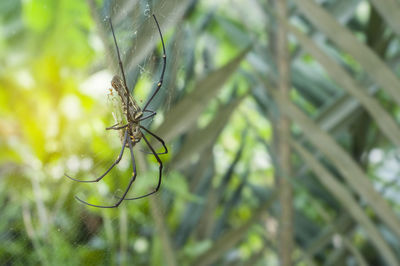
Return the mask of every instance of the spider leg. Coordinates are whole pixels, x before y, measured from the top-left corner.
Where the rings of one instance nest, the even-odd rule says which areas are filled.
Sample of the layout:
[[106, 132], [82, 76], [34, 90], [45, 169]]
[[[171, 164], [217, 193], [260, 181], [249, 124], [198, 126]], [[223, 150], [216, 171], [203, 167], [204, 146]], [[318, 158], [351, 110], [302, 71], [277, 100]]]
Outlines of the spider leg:
[[119, 155], [113, 164], [100, 176], [94, 180], [89, 180], [87, 181], [76, 179], [66, 174], [64, 174], [65, 176], [74, 181], [85, 183], [92, 183], [100, 181], [100, 180], [110, 172], [113, 167], [119, 163], [123, 155], [124, 149], [126, 145], [127, 140], [131, 140], [130, 139], [128, 136], [128, 132], [126, 129], [125, 133], [121, 150]]
[[119, 123], [118, 123], [114, 125], [106, 128], [106, 130], [112, 130], [110, 129], [115, 130], [119, 130], [127, 127], [129, 125], [127, 124], [122, 126], [116, 127]]
[[166, 54], [164, 42], [162, 34], [160, 28], [159, 24], [154, 14], [153, 13], [153, 17], [156, 23], [160, 36], [162, 44], [163, 52], [162, 59], [163, 57], [163, 67], [160, 78], [159, 83], [158, 81], [157, 86], [153, 94], [147, 102], [144, 107], [143, 110], [146, 110], [149, 104], [158, 92], [162, 85], [166, 67]]
[[106, 130], [108, 130], [113, 128], [120, 124], [120, 122], [117, 122], [117, 123], [111, 126], [106, 128]]
[[[163, 139], [152, 132], [146, 128], [142, 126], [139, 127], [145, 130], [145, 131], [151, 135], [161, 143], [164, 149], [164, 151], [160, 153], [157, 153], [157, 155], [167, 154], [168, 152], [168, 150]], [[142, 151], [147, 154], [151, 154], [154, 152], [150, 152]]]
[[143, 112], [144, 112], [157, 113], [155, 111], [149, 110], [143, 110]]
[[116, 48], [118, 60], [118, 64], [119, 64], [123, 79], [124, 84], [126, 89], [127, 95], [129, 95], [129, 93], [126, 81], [124, 70], [122, 62], [120, 55], [119, 48], [116, 39], [111, 18], [109, 18], [109, 21], [113, 37], [115, 46]]
[[106, 205], [97, 205], [89, 203], [80, 199], [79, 197], [75, 196], [76, 199], [82, 203], [89, 206], [101, 208], [117, 208], [125, 198], [131, 187], [136, 178], [137, 173], [136, 170], [136, 165], [134, 156], [133, 151], [133, 147], [132, 142], [130, 138], [128, 138], [128, 143], [132, 161], [132, 165], [133, 169], [132, 172], [132, 176], [128, 185], [122, 197], [117, 197], [120, 199], [113, 205], [108, 206]]
[[139, 121], [142, 121], [152, 117], [156, 115], [157, 113], [157, 112], [150, 110], [143, 110], [143, 112], [150, 112], [151, 114], [147, 116], [140, 118]]
[[[154, 149], [150, 144], [146, 137], [143, 134], [143, 138], [146, 143], [151, 150], [154, 156], [157, 160], [159, 164], [159, 176], [158, 183], [155, 189], [151, 192], [141, 196], [132, 198], [125, 198], [125, 200], [134, 200], [146, 197], [155, 193], [158, 191], [161, 185], [162, 177], [162, 172], [163, 164], [161, 160], [157, 154]], [[124, 195], [123, 198], [125, 195], [124, 193]]]
[[[119, 64], [123, 79], [124, 86], [126, 95], [130, 95], [127, 84], [124, 71], [123, 64], [121, 58], [119, 48], [116, 39], [112, 23], [111, 18], [109, 18], [109, 21], [113, 37], [114, 43], [116, 48], [118, 60], [118, 64]], [[130, 104], [127, 104], [127, 113], [129, 114], [130, 112], [129, 107], [130, 109]], [[130, 122], [129, 119], [129, 115], [128, 118], [128, 122]], [[129, 99], [128, 97], [128, 101], [129, 103]]]

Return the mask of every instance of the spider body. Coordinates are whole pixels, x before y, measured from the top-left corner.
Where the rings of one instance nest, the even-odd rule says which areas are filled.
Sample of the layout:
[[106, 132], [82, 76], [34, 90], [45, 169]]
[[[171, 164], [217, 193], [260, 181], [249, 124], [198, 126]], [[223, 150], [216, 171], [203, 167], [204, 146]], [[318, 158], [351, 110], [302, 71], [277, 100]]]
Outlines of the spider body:
[[[163, 164], [159, 156], [160, 155], [168, 153], [164, 140], [140, 124], [141, 121], [148, 119], [156, 115], [156, 112], [147, 109], [149, 104], [157, 94], [162, 85], [164, 75], [166, 67], [166, 54], [165, 47], [161, 31], [157, 19], [153, 13], [153, 17], [159, 33], [162, 45], [163, 53], [162, 57], [163, 61], [163, 66], [160, 78], [156, 85], [155, 90], [145, 105], [143, 109], [142, 109], [130, 94], [127, 85], [124, 71], [111, 19], [109, 19], [110, 26], [116, 49], [119, 65], [121, 70], [122, 78], [116, 75], [113, 78], [111, 82], [112, 88], [116, 91], [120, 98], [125, 119], [110, 127], [106, 128], [106, 130], [119, 130], [121, 138], [122, 144], [121, 150], [116, 160], [102, 175], [95, 179], [86, 181], [77, 179], [64, 174], [69, 178], [75, 181], [89, 183], [98, 182], [110, 172], [114, 166], [118, 164], [122, 158], [125, 148], [128, 148], [130, 152], [132, 165], [132, 174], [128, 185], [123, 194], [114, 205], [95, 205], [82, 200], [75, 195], [76, 199], [82, 203], [90, 206], [102, 208], [115, 208], [119, 206], [123, 200], [134, 200], [146, 197], [155, 193], [159, 190], [161, 184]], [[154, 190], [144, 195], [127, 199], [127, 195], [133, 183], [136, 179], [136, 165], [133, 151], [133, 147], [142, 139], [150, 150], [150, 154], [154, 156], [159, 165], [158, 183]], [[156, 152], [143, 132], [144, 131], [160, 143], [163, 147], [164, 151], [159, 153]], [[149, 115], [144, 115], [146, 111]]]
[[[143, 135], [140, 129], [140, 120], [143, 116], [143, 112], [137, 103], [130, 94], [127, 93], [127, 88], [125, 88], [123, 81], [119, 76], [115, 75], [112, 80], [111, 84], [113, 88], [117, 93], [121, 99], [122, 107], [128, 123], [126, 129], [130, 138], [133, 142], [133, 146], [140, 141]], [[123, 143], [123, 134], [121, 134], [121, 140]], [[128, 147], [128, 144], [125, 145]]]

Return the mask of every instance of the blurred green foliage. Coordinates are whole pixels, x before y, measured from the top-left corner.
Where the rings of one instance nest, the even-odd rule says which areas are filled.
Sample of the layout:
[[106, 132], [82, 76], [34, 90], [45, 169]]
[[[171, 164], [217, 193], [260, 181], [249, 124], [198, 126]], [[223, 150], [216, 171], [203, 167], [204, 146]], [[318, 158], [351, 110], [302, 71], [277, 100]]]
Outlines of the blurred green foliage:
[[[293, 261], [300, 265], [341, 265], [347, 264], [394, 265], [400, 260], [398, 217], [399, 206], [397, 177], [398, 169], [398, 92], [387, 85], [397, 84], [399, 45], [393, 24], [397, 16], [378, 16], [390, 3], [339, 0], [325, 1], [320, 6], [309, 0], [298, 1], [289, 5], [290, 15], [286, 22], [308, 33], [299, 32], [288, 26], [290, 59], [290, 100], [280, 98], [275, 91], [280, 77], [277, 72], [276, 36], [279, 29], [274, 5], [260, 1], [188, 1], [34, 0], [20, 1], [4, 0], [0, 5], [0, 265], [254, 265], [277, 264], [281, 255], [278, 249], [281, 206], [285, 204], [293, 204]], [[162, 53], [158, 32], [150, 15], [157, 14], [167, 49], [167, 69], [162, 89], [150, 106], [158, 113], [146, 126], [166, 140], [170, 153], [161, 157], [165, 165], [161, 192], [141, 200], [123, 202], [118, 209], [101, 209], [84, 206], [74, 199], [74, 194], [94, 204], [113, 204], [123, 192], [132, 173], [129, 152], [125, 151], [124, 159], [100, 183], [84, 184], [71, 181], [63, 173], [88, 181], [97, 177], [113, 163], [121, 147], [120, 133], [106, 130], [119, 114], [109, 90], [112, 76], [120, 73], [107, 19], [112, 16], [130, 90], [136, 100], [143, 106], [157, 83], [162, 67]], [[146, 148], [142, 143], [135, 148], [138, 176], [129, 195], [138, 196], [150, 191], [157, 182], [158, 166], [154, 157], [143, 152]], [[277, 141], [280, 137], [278, 126], [282, 113], [292, 119], [291, 138], [286, 141], [291, 146], [292, 176], [281, 168]], [[279, 201], [278, 178], [287, 178], [294, 195], [293, 203]], [[333, 38], [329, 27], [336, 28], [341, 37], [349, 31], [363, 42], [346, 43], [347, 38]], [[327, 11], [318, 22], [306, 11], [317, 14], [321, 9]], [[387, 65], [376, 71], [367, 62]], [[346, 22], [345, 26], [328, 23], [332, 19]], [[381, 25], [385, 34], [373, 29], [373, 25]], [[319, 55], [318, 47], [332, 62]], [[307, 42], [319, 45], [310, 50]]]

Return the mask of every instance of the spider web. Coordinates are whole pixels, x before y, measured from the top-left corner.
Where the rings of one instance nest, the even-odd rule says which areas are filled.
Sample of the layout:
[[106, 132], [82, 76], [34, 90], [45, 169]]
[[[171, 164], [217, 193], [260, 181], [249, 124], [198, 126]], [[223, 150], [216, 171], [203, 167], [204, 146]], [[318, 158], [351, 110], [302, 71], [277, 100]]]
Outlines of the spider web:
[[[159, 81], [163, 64], [162, 56], [161, 41], [156, 24], [152, 16], [152, 12], [148, 1], [140, 1], [135, 6], [132, 1], [128, 1], [120, 4], [116, 2], [105, 9], [102, 22], [100, 26], [103, 33], [107, 37], [104, 52], [103, 63], [106, 67], [108, 63], [107, 59], [117, 59], [117, 52], [112, 37], [108, 17], [112, 18], [115, 35], [120, 52], [128, 87], [131, 92], [132, 97], [138, 102], [139, 106], [143, 107], [154, 90]], [[106, 118], [103, 119], [104, 124], [103, 128], [126, 120], [122, 112], [121, 102], [116, 92], [112, 90], [110, 82], [113, 75], [117, 75], [121, 77], [121, 71], [116, 62], [112, 68], [115, 72], [102, 70], [95, 74], [102, 82], [90, 82], [84, 86], [90, 88], [95, 88], [96, 99], [103, 103], [107, 110]], [[154, 118], [143, 121], [142, 125], [150, 129], [155, 128], [162, 120], [162, 113], [168, 111], [168, 108], [162, 108], [166, 99], [168, 99], [168, 89], [165, 83], [147, 109], [157, 111], [159, 115]], [[110, 130], [105, 133], [115, 151], [115, 158], [118, 154], [118, 150], [121, 146], [120, 137], [120, 132]], [[96, 158], [101, 158], [108, 157], [101, 151], [97, 151], [94, 155], [95, 162], [92, 168], [103, 169], [107, 169], [110, 162], [106, 160], [96, 160]], [[124, 170], [130, 167], [130, 159], [128, 154], [125, 154], [120, 164], [116, 166], [117, 169]], [[168, 43], [165, 37], [166, 33], [162, 24], [160, 22], [160, 27], [163, 34], [166, 49], [168, 49]], [[142, 39], [147, 39], [148, 45], [142, 45]], [[147, 49], [151, 45], [156, 47], [155, 53], [153, 49]], [[144, 149], [135, 147], [135, 152]], [[172, 59], [168, 58], [168, 64], [171, 64]], [[163, 14], [156, 14], [156, 16], [161, 18]], [[160, 2], [161, 8], [164, 2]], [[104, 5], [107, 6], [107, 0]]]
[[[161, 40], [147, 1], [139, 1], [140, 3], [127, 9], [125, 4], [117, 4], [112, 7], [112, 15], [114, 30], [126, 76], [128, 87], [132, 96], [142, 108], [155, 89], [160, 77], [163, 64], [162, 57]], [[83, 206], [79, 219], [85, 224], [80, 230], [81, 238], [76, 244], [76, 248], [88, 247], [101, 250], [99, 260], [106, 264], [127, 261], [127, 257], [132, 259], [127, 250], [133, 250], [138, 254], [148, 254], [151, 245], [146, 237], [140, 237], [136, 239], [125, 238], [123, 232], [131, 232], [145, 224], [152, 227], [152, 222], [142, 216], [142, 212], [137, 210], [149, 207], [147, 199], [136, 201], [125, 201], [115, 210], [101, 210]], [[96, 150], [93, 155], [92, 162], [86, 167], [87, 173], [86, 178], [91, 179], [105, 171], [116, 158], [121, 148], [120, 133], [113, 130], [105, 132], [104, 128], [124, 120], [120, 100], [116, 92], [110, 93], [111, 86], [110, 82], [113, 75], [122, 76], [119, 67], [114, 71], [102, 70], [95, 74], [103, 82], [94, 82], [85, 86], [97, 89], [94, 97], [104, 106], [105, 110], [101, 114], [108, 113], [101, 119], [103, 123], [98, 133], [103, 134], [112, 149]], [[112, 205], [123, 192], [130, 179], [131, 164], [129, 150], [125, 149], [124, 155], [120, 163], [99, 183], [87, 184], [78, 183], [73, 185], [74, 194], [86, 201], [97, 204]], [[140, 166], [144, 163], [139, 161], [147, 156], [140, 151], [145, 150], [142, 140], [134, 150], [137, 167], [137, 179], [128, 195], [135, 196], [144, 194], [154, 187], [157, 181], [157, 166], [150, 165], [150, 171], [143, 171]], [[170, 89], [164, 77], [164, 85], [149, 106], [149, 110], [157, 111], [158, 115], [153, 119], [149, 119], [141, 124], [150, 129], [155, 129], [162, 121], [162, 116], [170, 107]], [[116, 52], [108, 22], [106, 18], [102, 23], [104, 33], [107, 37], [107, 43], [111, 49], [104, 49], [103, 64], [106, 68], [108, 64], [107, 58], [116, 58]], [[160, 22], [160, 27], [162, 32], [167, 52], [167, 65], [165, 78], [168, 74], [168, 69], [175, 63], [174, 58], [168, 56], [168, 48], [171, 44], [167, 34], [167, 28]], [[148, 38], [148, 43], [152, 43], [157, 48], [155, 53], [151, 48], [148, 52], [139, 44], [143, 38]], [[61, 233], [76, 233], [77, 225], [73, 225], [70, 232], [61, 229]], [[141, 9], [133, 20], [131, 12], [134, 9]], [[98, 216], [91, 213], [100, 212], [102, 217], [99, 225]], [[118, 251], [108, 246], [122, 246]], [[163, 14], [155, 14], [160, 21]], [[140, 61], [134, 58], [140, 53]], [[147, 26], [151, 31], [142, 31]], [[69, 199], [75, 204], [81, 204], [72, 199]], [[161, 11], [164, 1], [160, 1]], [[124, 3], [129, 4], [135, 1], [128, 1]], [[118, 215], [110, 215], [111, 212]]]
[[[96, 22], [89, 39], [97, 54], [90, 75], [80, 87], [80, 93], [95, 100], [90, 102], [92, 111], [77, 111], [85, 120], [85, 126], [71, 125], [77, 130], [71, 138], [76, 138], [80, 147], [67, 147], [65, 153], [70, 154], [77, 153], [69, 158], [62, 158], [56, 167], [42, 166], [34, 156], [28, 160], [41, 166], [29, 168], [28, 188], [31, 193], [18, 197], [27, 199], [22, 209], [12, 203], [16, 199], [1, 197], [11, 193], [5, 193], [7, 186], [0, 187], [0, 202], [6, 202], [1, 211], [3, 217], [0, 237], [2, 244], [0, 254], [24, 254], [20, 257], [29, 261], [21, 261], [19, 256], [11, 255], [0, 261], [1, 265], [139, 265], [143, 265], [151, 255], [150, 233], [154, 230], [154, 222], [149, 218], [148, 199], [123, 202], [118, 209], [110, 210], [98, 209], [82, 205], [74, 199], [73, 194], [89, 202], [107, 205], [114, 204], [128, 184], [131, 174], [131, 164], [129, 152], [127, 148], [120, 163], [105, 177], [98, 183], [85, 184], [71, 181], [63, 176], [64, 172], [81, 180], [91, 180], [103, 173], [115, 160], [121, 148], [119, 132], [105, 128], [123, 120], [120, 103], [115, 93], [110, 96], [111, 80], [114, 74], [121, 76], [119, 68], [111, 65], [110, 59], [117, 57], [109, 25], [105, 19], [108, 14], [112, 15], [116, 37], [125, 69], [128, 86], [139, 105], [143, 107], [159, 80], [162, 63], [161, 41], [154, 21], [151, 16], [150, 1], [105, 1], [100, 5], [100, 21]], [[139, 156], [141, 147], [134, 147], [138, 168], [138, 176], [130, 195], [140, 195], [154, 187], [157, 180], [157, 166], [150, 165], [145, 172], [140, 166], [147, 155]], [[162, 115], [169, 110], [168, 98], [171, 92], [165, 79], [160, 92], [155, 98], [149, 109], [156, 111], [158, 114], [147, 128], [155, 129], [162, 120]], [[167, 25], [160, 23], [167, 51], [167, 62], [166, 77], [170, 68], [177, 63], [168, 53], [168, 46], [172, 45]], [[55, 184], [63, 188], [61, 194], [52, 193], [51, 188]], [[156, 14], [159, 22], [168, 20], [162, 12]], [[144, 39], [148, 40], [148, 50], [142, 48], [139, 44]], [[163, 10], [164, 0], [156, 4]], [[141, 60], [133, 60], [138, 53]], [[4, 217], [16, 217], [6, 221]], [[144, 27], [150, 31], [142, 31]], [[21, 230], [27, 234], [21, 235]], [[98, 3], [102, 1], [92, 1]]]
[[[129, 20], [121, 19], [125, 12], [121, 12], [119, 15], [115, 15], [116, 21], [115, 32], [127, 81], [128, 89], [131, 93], [131, 96], [137, 101], [139, 105], [143, 107], [156, 88], [161, 76], [161, 71], [163, 66], [162, 51], [160, 48], [155, 50], [148, 48], [155, 45], [161, 47], [161, 39], [158, 33], [155, 21], [153, 19], [151, 10], [148, 3], [143, 6], [143, 14], [138, 16], [138, 19], [133, 23]], [[163, 106], [168, 94], [168, 90], [165, 85], [157, 94], [148, 107], [148, 110], [158, 110]], [[109, 49], [110, 57], [116, 57], [116, 49], [113, 44], [113, 49]], [[142, 122], [148, 127], [154, 118]], [[115, 75], [122, 76], [119, 66], [116, 71]], [[114, 108], [114, 113], [120, 112], [121, 108]], [[119, 118], [123, 116], [121, 113], [114, 115]], [[146, 39], [148, 44], [143, 44], [143, 39]]]

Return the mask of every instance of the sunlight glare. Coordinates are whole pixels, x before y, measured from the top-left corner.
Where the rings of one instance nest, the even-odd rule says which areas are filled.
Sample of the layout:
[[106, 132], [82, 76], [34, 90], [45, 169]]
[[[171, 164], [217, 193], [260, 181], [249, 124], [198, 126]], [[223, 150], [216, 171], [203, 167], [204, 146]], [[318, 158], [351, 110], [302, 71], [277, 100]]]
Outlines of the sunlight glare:
[[107, 89], [111, 88], [111, 84], [112, 76], [108, 70], [102, 70], [92, 75], [81, 84], [80, 89], [81, 92], [94, 98], [105, 103], [107, 97], [104, 96], [110, 91]]
[[68, 119], [72, 120], [76, 119], [81, 115], [82, 111], [80, 100], [77, 96], [71, 94], [66, 96], [61, 100], [60, 107], [61, 111]]

